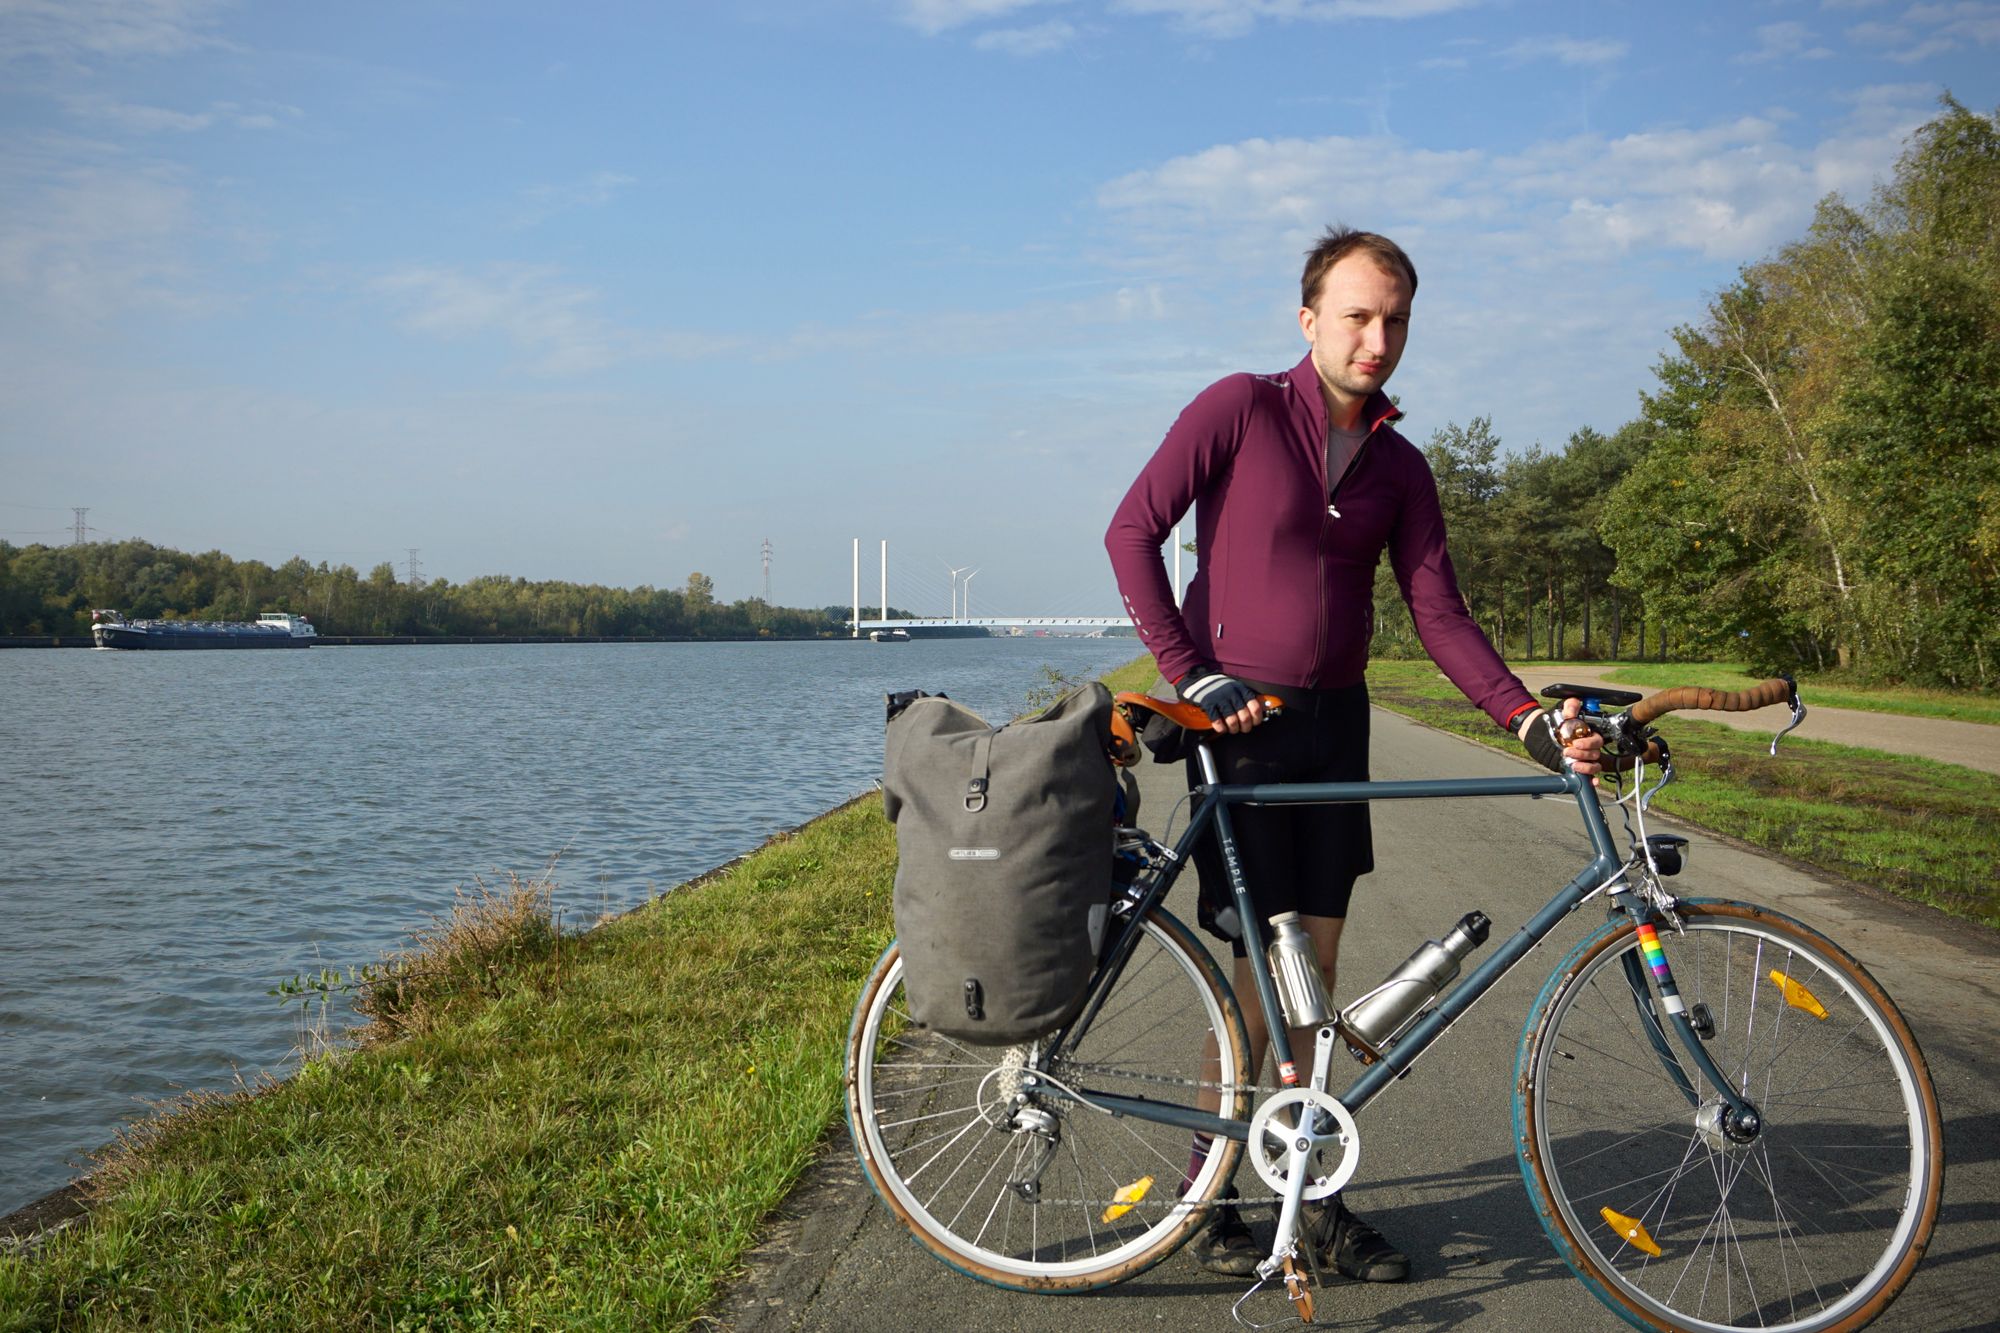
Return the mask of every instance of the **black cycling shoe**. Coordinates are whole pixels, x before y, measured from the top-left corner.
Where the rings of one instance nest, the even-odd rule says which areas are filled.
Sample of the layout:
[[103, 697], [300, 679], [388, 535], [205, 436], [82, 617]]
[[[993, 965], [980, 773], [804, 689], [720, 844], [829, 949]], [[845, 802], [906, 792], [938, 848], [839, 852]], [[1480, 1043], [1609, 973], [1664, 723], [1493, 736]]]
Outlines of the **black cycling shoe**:
[[1300, 1229], [1314, 1242], [1316, 1255], [1322, 1267], [1331, 1266], [1348, 1279], [1366, 1282], [1398, 1282], [1406, 1280], [1411, 1269], [1408, 1257], [1387, 1241], [1376, 1229], [1351, 1213], [1337, 1193], [1323, 1203], [1304, 1203]]
[[[1224, 1202], [1218, 1204], [1208, 1225], [1195, 1237], [1191, 1247], [1195, 1258], [1202, 1268], [1213, 1273], [1239, 1277], [1252, 1276], [1263, 1254], [1259, 1251], [1250, 1229], [1235, 1206]], [[1233, 1200], [1239, 1196], [1232, 1186], [1221, 1196], [1221, 1200]]]

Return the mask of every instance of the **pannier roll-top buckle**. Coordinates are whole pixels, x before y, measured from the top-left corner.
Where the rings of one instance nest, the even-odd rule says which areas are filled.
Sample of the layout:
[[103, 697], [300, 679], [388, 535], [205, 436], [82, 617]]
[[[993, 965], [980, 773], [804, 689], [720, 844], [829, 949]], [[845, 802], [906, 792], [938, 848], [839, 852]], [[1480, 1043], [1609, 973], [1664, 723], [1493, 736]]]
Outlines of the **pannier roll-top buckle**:
[[964, 800], [964, 807], [967, 812], [978, 813], [986, 807], [990, 768], [990, 760], [993, 732], [989, 732], [975, 741], [973, 752], [973, 776], [969, 779]]

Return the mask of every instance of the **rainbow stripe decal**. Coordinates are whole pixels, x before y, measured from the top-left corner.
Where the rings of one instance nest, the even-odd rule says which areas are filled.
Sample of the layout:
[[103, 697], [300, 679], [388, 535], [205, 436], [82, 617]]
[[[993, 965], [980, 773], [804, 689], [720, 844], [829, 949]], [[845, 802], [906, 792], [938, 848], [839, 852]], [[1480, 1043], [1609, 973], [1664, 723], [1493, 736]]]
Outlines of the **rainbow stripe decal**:
[[1670, 971], [1654, 927], [1648, 922], [1637, 927], [1637, 935], [1643, 956], [1653, 975], [1656, 984], [1660, 987], [1662, 1006], [1670, 1014], [1685, 1013], [1685, 1007], [1674, 987]]
[[1670, 981], [1670, 973], [1654, 927], [1650, 924], [1642, 924], [1636, 929], [1643, 955], [1656, 980], [1664, 983]]

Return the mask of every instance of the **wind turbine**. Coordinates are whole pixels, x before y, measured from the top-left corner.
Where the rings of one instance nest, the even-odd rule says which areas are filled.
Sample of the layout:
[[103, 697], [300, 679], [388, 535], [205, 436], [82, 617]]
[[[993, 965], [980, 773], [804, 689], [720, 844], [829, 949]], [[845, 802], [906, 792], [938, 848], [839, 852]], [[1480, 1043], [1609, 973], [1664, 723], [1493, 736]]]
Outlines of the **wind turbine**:
[[958, 577], [972, 567], [968, 564], [960, 564], [957, 569], [947, 564], [943, 568], [952, 568], [952, 614], [945, 617], [952, 621], [958, 619]]

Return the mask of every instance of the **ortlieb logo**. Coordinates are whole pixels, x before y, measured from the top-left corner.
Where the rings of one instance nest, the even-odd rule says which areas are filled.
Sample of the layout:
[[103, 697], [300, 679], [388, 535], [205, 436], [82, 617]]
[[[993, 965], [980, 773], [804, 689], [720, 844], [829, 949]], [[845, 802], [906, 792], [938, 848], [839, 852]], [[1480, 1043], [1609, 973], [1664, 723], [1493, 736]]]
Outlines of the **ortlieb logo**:
[[955, 861], [987, 861], [999, 859], [999, 850], [995, 848], [952, 848], [948, 850], [948, 858]]

